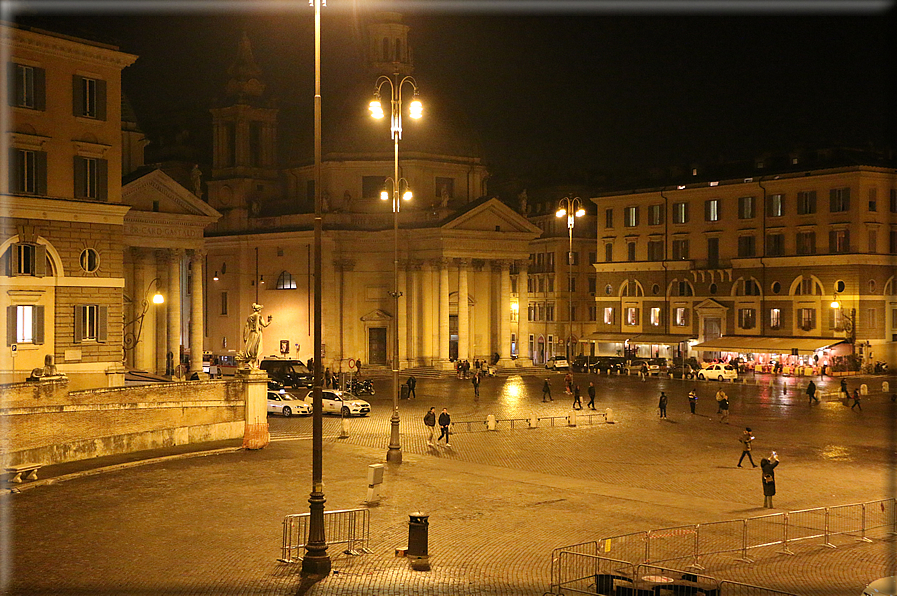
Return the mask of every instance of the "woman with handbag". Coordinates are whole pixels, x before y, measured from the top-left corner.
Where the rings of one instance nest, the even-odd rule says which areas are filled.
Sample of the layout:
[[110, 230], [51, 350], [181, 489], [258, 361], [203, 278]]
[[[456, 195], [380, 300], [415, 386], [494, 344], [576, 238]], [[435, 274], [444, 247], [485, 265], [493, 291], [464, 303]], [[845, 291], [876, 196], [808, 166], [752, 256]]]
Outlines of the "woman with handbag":
[[764, 497], [764, 508], [773, 508], [772, 497], [776, 494], [775, 479], [775, 469], [779, 463], [776, 452], [774, 450], [769, 458], [763, 458], [760, 462], [762, 482]]

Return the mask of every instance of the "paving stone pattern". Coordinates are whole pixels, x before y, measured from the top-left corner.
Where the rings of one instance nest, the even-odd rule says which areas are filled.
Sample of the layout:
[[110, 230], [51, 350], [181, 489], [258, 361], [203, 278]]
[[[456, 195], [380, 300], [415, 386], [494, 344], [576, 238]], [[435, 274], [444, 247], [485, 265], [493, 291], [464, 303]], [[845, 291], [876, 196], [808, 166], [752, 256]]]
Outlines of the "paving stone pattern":
[[[717, 422], [714, 383], [575, 375], [584, 395], [590, 378], [598, 386], [597, 413], [612, 407], [616, 424], [605, 424], [601, 416], [568, 428], [560, 417], [569, 415], [572, 398], [563, 393], [562, 374], [485, 378], [476, 401], [469, 380], [419, 378], [416, 400], [401, 401], [403, 464], [386, 466], [380, 506], [371, 507], [371, 554], [350, 556], [331, 546], [334, 573], [306, 591], [309, 595], [452, 594], [541, 594], [548, 589], [553, 548], [651, 529], [764, 515], [759, 470], [735, 468], [742, 449], [737, 439], [744, 425], [753, 428], [755, 462], [775, 448], [780, 457], [774, 513], [865, 501], [894, 495], [896, 412], [885, 395], [873, 392], [863, 402], [863, 412], [851, 411], [836, 400], [808, 406], [800, 380], [763, 378], [758, 385], [724, 385], [733, 402], [729, 425]], [[110, 466], [105, 473], [90, 475], [100, 463], [45, 469], [42, 479], [2, 498], [6, 546], [0, 581], [8, 594], [112, 595], [215, 595], [296, 594], [299, 587], [298, 565], [279, 563], [283, 516], [307, 511], [311, 477], [311, 419], [269, 417], [272, 445], [261, 451], [226, 450], [201, 458], [160, 450], [145, 457], [170, 456], [139, 467]], [[877, 531], [871, 544], [840, 536], [835, 550], [810, 541], [793, 544], [789, 556], [772, 547], [751, 550], [752, 564], [734, 561], [738, 553], [702, 557], [708, 575], [814, 596], [858, 595], [865, 583], [896, 571], [895, 540]], [[324, 477], [328, 511], [365, 506], [367, 465], [385, 461], [393, 393], [387, 380], [378, 380], [371, 417], [350, 420], [350, 437], [339, 440], [340, 418], [325, 417]], [[430, 572], [415, 571], [394, 550], [407, 544], [409, 513], [428, 513]], [[429, 448], [421, 418], [429, 406], [447, 407], [455, 421], [476, 420], [469, 432], [459, 423], [448, 447]], [[498, 431], [488, 432], [481, 422], [490, 413], [500, 419], [525, 418], [533, 412], [559, 418], [534, 430], [500, 421]], [[660, 420], [655, 406], [661, 389], [670, 397], [668, 419]], [[689, 413], [686, 395], [692, 386], [699, 390], [698, 416]], [[541, 382], [551, 377], [555, 402], [541, 403]], [[863, 378], [873, 390], [883, 377]], [[820, 389], [835, 388], [836, 382], [823, 379]]]

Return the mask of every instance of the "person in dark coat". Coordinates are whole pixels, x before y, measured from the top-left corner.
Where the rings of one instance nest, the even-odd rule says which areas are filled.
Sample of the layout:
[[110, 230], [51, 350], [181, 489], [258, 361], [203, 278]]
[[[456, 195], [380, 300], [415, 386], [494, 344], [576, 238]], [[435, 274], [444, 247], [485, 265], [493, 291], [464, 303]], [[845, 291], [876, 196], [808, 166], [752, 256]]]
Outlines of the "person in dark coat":
[[746, 427], [739, 441], [743, 444], [743, 450], [740, 458], [738, 462], [737, 467], [741, 468], [744, 457], [747, 456], [753, 468], [758, 467], [753, 461], [751, 453], [751, 444], [754, 438], [750, 427]]
[[808, 396], [809, 403], [812, 404], [814, 400], [819, 404], [819, 400], [816, 396], [816, 386], [812, 379], [807, 387], [806, 392]]
[[690, 409], [692, 414], [695, 414], [697, 400], [697, 396], [696, 391], [693, 389], [689, 392], [688, 397]]
[[480, 382], [479, 371], [474, 373], [474, 374], [471, 380], [474, 388], [474, 393], [475, 397], [479, 397], [479, 388]]
[[775, 469], [779, 463], [776, 452], [772, 452], [770, 458], [763, 458], [760, 463], [764, 498], [764, 508], [773, 508], [772, 497], [776, 494], [775, 477]]
[[853, 396], [852, 395], [853, 403], [851, 406], [852, 411], [854, 407], [858, 407], [861, 412], [862, 408], [860, 404], [860, 394], [858, 389], [854, 389]]
[[659, 402], [658, 406], [660, 413], [660, 418], [663, 419], [667, 418], [666, 411], [667, 407], [668, 399], [664, 392], [662, 391], [659, 398]]
[[[576, 384], [573, 389], [574, 400], [573, 403], [573, 409], [577, 409], [581, 410], [583, 407], [581, 403], [581, 397], [580, 388], [578, 384]], [[578, 409], [577, 404], [579, 406]]]
[[[548, 377], [546, 378], [543, 385], [542, 391], [543, 397], [542, 401], [544, 402], [549, 401], [553, 401]], [[547, 397], [549, 399], [546, 399], [546, 395]]]
[[408, 393], [408, 399], [416, 398], [415, 388], [416, 386], [416, 378], [412, 375], [407, 379]]
[[445, 407], [443, 409], [438, 418], [438, 423], [441, 430], [441, 434], [437, 440], [437, 444], [444, 436], [446, 441], [445, 446], [450, 448], [449, 439], [449, 429], [451, 422], [450, 415]]
[[589, 397], [588, 407], [593, 410], [596, 410], [594, 403], [595, 398], [596, 394], [596, 390], [594, 386], [594, 382], [590, 381], [588, 389], [588, 393]]
[[843, 398], [845, 405], [850, 398], [850, 396], [847, 385], [846, 380], [842, 378], [840, 382], [840, 391], [843, 395]]
[[427, 428], [429, 433], [428, 442], [427, 440], [428, 445], [434, 446], [433, 442], [435, 435], [435, 430], [436, 420], [435, 407], [431, 407], [428, 412], [424, 417], [423, 421]]

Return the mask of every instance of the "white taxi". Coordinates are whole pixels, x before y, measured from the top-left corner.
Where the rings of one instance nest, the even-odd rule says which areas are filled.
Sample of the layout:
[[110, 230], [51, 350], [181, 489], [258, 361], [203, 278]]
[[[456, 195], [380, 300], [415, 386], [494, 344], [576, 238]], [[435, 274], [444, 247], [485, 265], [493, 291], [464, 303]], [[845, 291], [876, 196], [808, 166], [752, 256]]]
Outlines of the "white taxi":
[[736, 380], [738, 377], [738, 373], [737, 369], [729, 365], [718, 363], [714, 363], [705, 366], [697, 372], [697, 378], [703, 380], [709, 379], [721, 381], [726, 380]]
[[[330, 413], [339, 414], [345, 417], [352, 416], [364, 416], [370, 413], [371, 407], [369, 403], [363, 400], [356, 399], [351, 393], [337, 390], [325, 389], [322, 392], [322, 409], [323, 413]], [[309, 391], [304, 400], [306, 404], [313, 405], [313, 392]]]
[[283, 415], [285, 417], [289, 417], [295, 414], [302, 415], [311, 415], [313, 409], [307, 403], [282, 390], [278, 391], [267, 390], [267, 412], [270, 413]]

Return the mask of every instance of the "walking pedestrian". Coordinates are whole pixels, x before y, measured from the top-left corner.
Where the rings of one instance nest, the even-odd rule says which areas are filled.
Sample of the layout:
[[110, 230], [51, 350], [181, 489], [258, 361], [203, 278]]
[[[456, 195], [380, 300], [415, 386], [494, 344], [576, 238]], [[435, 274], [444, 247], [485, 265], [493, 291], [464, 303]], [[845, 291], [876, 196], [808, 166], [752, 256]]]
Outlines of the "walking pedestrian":
[[861, 412], [862, 408], [860, 404], [860, 394], [858, 389], [854, 389], [853, 396], [852, 395], [853, 403], [851, 406], [851, 411], [857, 406]]
[[356, 369], [357, 375], [359, 379], [361, 378], [362, 362], [360, 358], [356, 360]]
[[[578, 384], [576, 384], [573, 390], [574, 399], [573, 404], [573, 410], [579, 409], [579, 410], [583, 409], [581, 402], [580, 388]], [[579, 406], [577, 409], [577, 405]]]
[[479, 371], [476, 371], [472, 377], [471, 381], [474, 388], [474, 396], [479, 398], [479, 388], [480, 382]]
[[435, 407], [431, 407], [423, 419], [425, 425], [426, 425], [429, 434], [427, 443], [431, 446], [435, 446], [434, 443], [436, 419]]
[[716, 393], [715, 399], [716, 399], [718, 406], [717, 414], [722, 414], [722, 402], [725, 398], [725, 394], [723, 390], [719, 389]]
[[758, 466], [753, 462], [751, 452], [751, 443], [755, 438], [752, 434], [751, 427], [746, 427], [742, 434], [741, 438], [739, 439], [743, 446], [742, 454], [738, 462], [737, 467], [741, 468], [744, 457], [747, 456], [753, 468]]
[[693, 389], [689, 392], [688, 397], [691, 414], [695, 414], [696, 405], [697, 401], [697, 396], [696, 391]]
[[408, 399], [416, 398], [415, 388], [416, 386], [416, 378], [412, 375], [410, 375], [407, 381], [408, 391]]
[[648, 369], [647, 364], [643, 362], [641, 367], [640, 370], [640, 375], [642, 382], [646, 381], [648, 374]]
[[806, 389], [806, 393], [808, 396], [809, 404], [812, 404], [814, 400], [819, 404], [819, 400], [816, 396], [816, 385], [811, 379]]
[[437, 444], [445, 436], [445, 446], [450, 448], [449, 439], [449, 429], [451, 422], [450, 415], [445, 407], [443, 409], [438, 418], [438, 422], [441, 430], [441, 433], [437, 440]]
[[553, 398], [551, 394], [551, 390], [548, 378], [545, 378], [542, 390], [542, 401], [544, 402], [549, 401], [553, 401]]
[[596, 410], [594, 403], [595, 398], [596, 394], [596, 390], [594, 386], [594, 382], [590, 381], [588, 389], [588, 393], [589, 397], [588, 407], [593, 410]]
[[850, 394], [847, 386], [846, 379], [842, 378], [840, 382], [840, 391], [843, 395], [842, 399], [845, 406], [850, 398]]
[[571, 373], [568, 372], [565, 376], [565, 393], [570, 394], [572, 393], [572, 388], [573, 384], [572, 377]]
[[324, 377], [324, 387], [326, 388], [330, 388], [332, 383], [332, 374], [328, 366], [325, 370]]
[[774, 450], [769, 458], [763, 458], [760, 463], [762, 478], [762, 482], [764, 498], [764, 508], [773, 508], [772, 497], [776, 494], [775, 479], [775, 469], [779, 463], [776, 452]]
[[721, 391], [722, 397], [719, 403], [720, 407], [720, 418], [719, 422], [729, 424], [729, 403], [727, 395]]
[[666, 411], [668, 400], [667, 395], [666, 397], [665, 392], [661, 391], [658, 407], [659, 409], [661, 419], [667, 419]]

